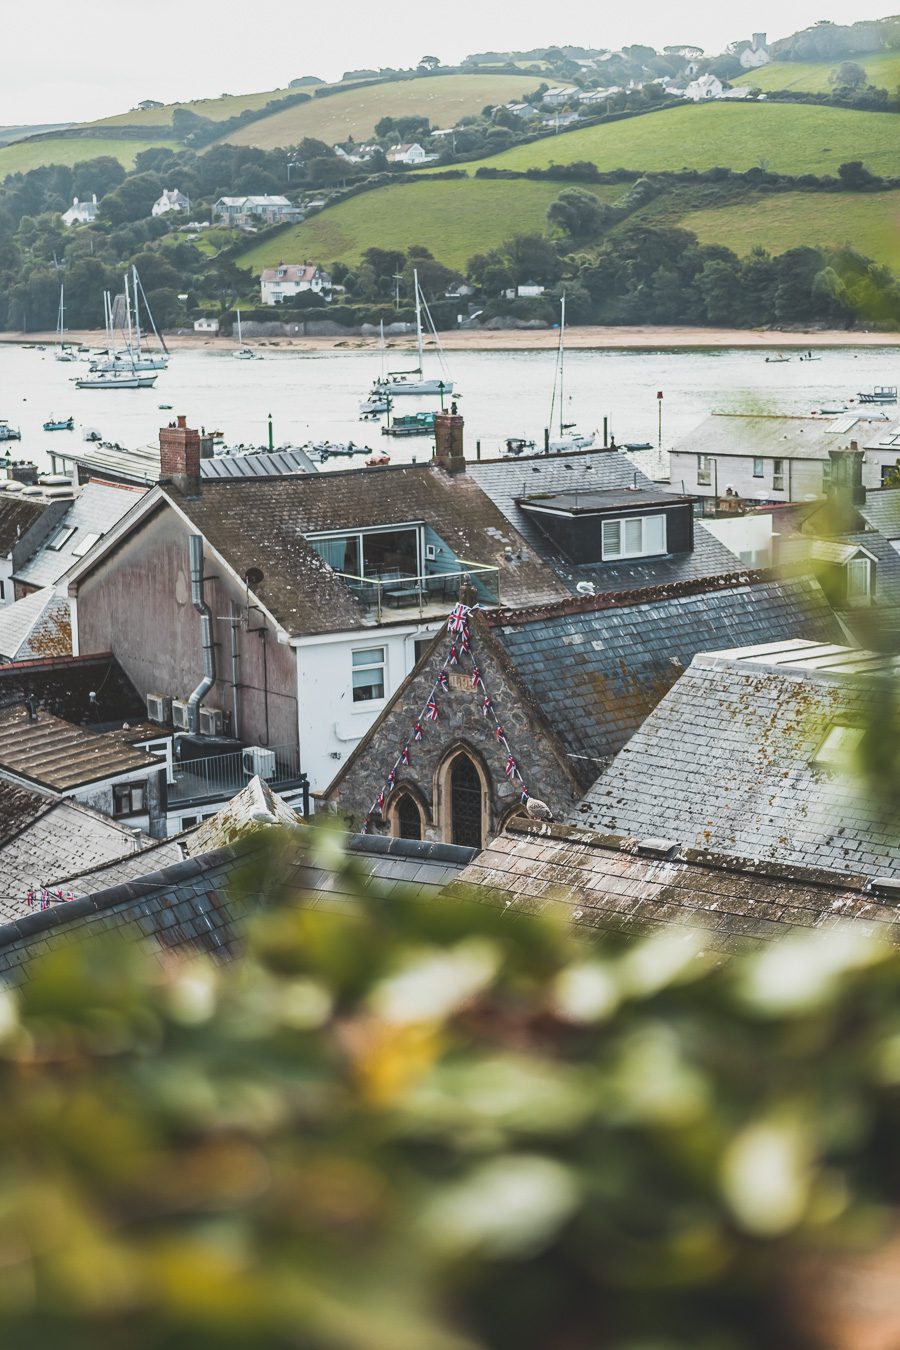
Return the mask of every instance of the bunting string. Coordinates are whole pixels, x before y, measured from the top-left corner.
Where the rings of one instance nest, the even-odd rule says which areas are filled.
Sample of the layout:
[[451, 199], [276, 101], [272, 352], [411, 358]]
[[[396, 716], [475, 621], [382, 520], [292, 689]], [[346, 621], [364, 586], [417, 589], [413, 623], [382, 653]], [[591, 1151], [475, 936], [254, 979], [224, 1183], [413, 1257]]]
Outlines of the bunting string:
[[481, 712], [483, 716], [493, 719], [495, 726], [495, 741], [506, 751], [505, 774], [507, 781], [520, 785], [520, 800], [523, 805], [529, 801], [529, 793], [517, 761], [512, 752], [503, 726], [498, 717], [481, 671], [472, 654], [469, 621], [470, 607], [460, 603], [454, 607], [447, 621], [447, 631], [453, 639], [446, 657], [434, 681], [423, 708], [413, 723], [411, 738], [407, 738], [378, 789], [362, 826], [362, 833], [369, 833], [373, 816], [382, 812], [386, 797], [396, 784], [398, 768], [412, 764], [410, 740], [414, 743], [423, 741], [425, 734], [423, 723], [437, 722], [440, 717], [438, 694], [451, 691], [448, 668], [460, 666], [464, 657], [468, 656], [472, 660], [471, 687], [482, 692]]

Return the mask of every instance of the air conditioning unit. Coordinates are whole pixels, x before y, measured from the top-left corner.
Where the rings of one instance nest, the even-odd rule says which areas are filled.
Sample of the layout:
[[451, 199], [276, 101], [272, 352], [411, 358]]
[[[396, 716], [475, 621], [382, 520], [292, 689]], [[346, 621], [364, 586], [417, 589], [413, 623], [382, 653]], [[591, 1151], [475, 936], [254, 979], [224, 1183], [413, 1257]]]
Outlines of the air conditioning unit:
[[146, 701], [148, 719], [155, 722], [168, 723], [172, 720], [172, 698], [159, 694], [148, 694]]
[[172, 722], [175, 728], [182, 731], [190, 731], [190, 725], [189, 706], [187, 701], [181, 700], [172, 700], [171, 709], [171, 716]]
[[243, 773], [248, 776], [258, 776], [264, 779], [274, 778], [276, 773], [276, 759], [274, 751], [263, 747], [256, 746], [244, 749], [242, 755]]
[[199, 715], [199, 730], [201, 735], [205, 736], [220, 737], [223, 732], [223, 714], [221, 710], [207, 707], [201, 707]]

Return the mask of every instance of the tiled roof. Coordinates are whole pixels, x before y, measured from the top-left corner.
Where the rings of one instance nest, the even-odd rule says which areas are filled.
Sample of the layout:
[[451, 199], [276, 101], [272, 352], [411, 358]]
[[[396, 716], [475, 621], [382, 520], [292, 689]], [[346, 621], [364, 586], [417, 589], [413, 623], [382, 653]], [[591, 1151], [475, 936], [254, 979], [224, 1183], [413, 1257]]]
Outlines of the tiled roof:
[[[867, 491], [865, 502], [858, 506], [858, 510], [866, 524], [889, 540], [900, 539], [900, 488], [887, 488], [878, 490]], [[898, 448], [898, 458], [900, 458], [900, 448]]]
[[11, 497], [5, 494], [0, 494], [0, 556], [8, 555], [20, 538], [35, 522], [45, 509], [46, 503], [26, 498]]
[[[566, 593], [552, 572], [540, 561], [468, 474], [448, 475], [429, 464], [246, 481], [238, 493], [228, 483], [204, 482], [201, 497], [187, 499], [171, 489], [171, 498], [241, 577], [254, 567], [264, 572], [264, 580], [254, 588], [255, 595], [290, 633], [318, 633], [365, 627], [369, 621], [365, 610], [304, 537], [307, 533], [426, 521], [462, 560], [499, 566], [501, 598], [509, 605], [547, 602]], [[514, 555], [510, 562], [503, 555], [508, 546]]]
[[120, 732], [88, 730], [39, 709], [36, 719], [32, 720], [26, 707], [17, 706], [0, 711], [0, 768], [60, 792], [131, 771], [158, 769], [160, 761], [129, 744]]
[[[15, 835], [0, 846], [0, 920], [5, 922], [30, 913], [25, 906], [26, 891], [32, 886], [48, 886], [65, 874], [94, 867], [113, 859], [131, 858], [139, 846], [131, 829], [78, 803], [50, 799], [45, 807], [40, 807]], [[0, 803], [4, 801], [3, 792], [6, 785], [0, 782]], [[142, 862], [141, 871], [146, 872], [151, 864]]]
[[108, 653], [83, 657], [44, 658], [0, 665], [0, 709], [23, 703], [26, 698], [34, 698], [38, 707], [70, 722], [101, 727], [139, 721], [146, 717], [146, 706], [117, 661]]
[[549, 456], [531, 456], [525, 459], [478, 462], [468, 465], [468, 472], [538, 554], [553, 570], [568, 590], [574, 591], [580, 581], [593, 581], [598, 591], [609, 592], [683, 581], [734, 572], [737, 557], [714, 537], [699, 521], [694, 524], [694, 551], [675, 554], [660, 559], [572, 565], [554, 546], [531, 515], [516, 504], [518, 498], [543, 494], [570, 493], [577, 490], [612, 494], [614, 490], [636, 487], [660, 496], [660, 488], [638, 470], [629, 458], [620, 451], [589, 450]]
[[841, 641], [841, 630], [817, 582], [811, 578], [777, 579], [768, 574], [754, 574], [721, 587], [698, 583], [621, 596], [571, 601], [548, 607], [536, 616], [504, 613], [485, 616], [521, 679], [556, 731], [581, 781], [590, 782], [604, 762], [618, 752], [698, 653], [729, 641], [746, 645], [800, 637], [821, 641]]
[[[286, 886], [304, 903], [339, 908], [355, 896], [354, 885], [324, 856], [300, 848], [286, 863], [280, 853], [268, 852], [264, 836], [256, 834], [246, 843], [194, 857], [43, 912], [30, 913], [0, 928], [0, 980], [17, 982], [27, 977], [27, 962], [55, 945], [105, 931], [116, 931], [126, 939], [165, 949], [202, 950], [227, 960], [239, 947], [241, 925], [248, 906], [263, 907], [274, 889], [281, 894]], [[473, 858], [474, 850], [447, 845], [359, 836], [346, 840], [370, 893], [388, 897], [400, 886], [408, 894], [427, 899], [439, 895]], [[236, 892], [247, 890], [247, 878], [252, 877], [252, 892], [245, 898]], [[240, 876], [245, 884], [234, 885]]]
[[597, 936], [611, 933], [636, 936], [676, 924], [703, 933], [705, 950], [729, 955], [749, 949], [798, 929], [829, 928], [838, 921], [852, 924], [900, 945], [896, 903], [879, 899], [864, 876], [777, 864], [754, 864], [739, 858], [703, 850], [676, 848], [666, 839], [639, 841], [558, 824], [540, 826], [514, 821], [460, 874], [458, 887], [487, 888], [505, 901], [509, 908], [533, 912], [558, 907], [571, 922]]
[[47, 656], [64, 656], [72, 653], [71, 617], [68, 599], [57, 595], [52, 587], [46, 587], [0, 609], [0, 659], [11, 661], [25, 660]]
[[[80, 559], [79, 552], [90, 536], [103, 537], [139, 500], [143, 489], [124, 485], [111, 485], [89, 482], [74, 501], [49, 537], [29, 560], [17, 568], [16, 578], [24, 584], [36, 587], [53, 586]], [[54, 549], [49, 546], [62, 530], [69, 530], [73, 531], [60, 549]]]
[[900, 871], [900, 835], [885, 798], [867, 783], [815, 761], [833, 724], [870, 725], [883, 713], [889, 688], [900, 673], [900, 658], [828, 645], [798, 642], [698, 655], [684, 675], [657, 706], [572, 814], [572, 821], [602, 831], [636, 837], [663, 836], [685, 847], [712, 849], [743, 857], [877, 876]]

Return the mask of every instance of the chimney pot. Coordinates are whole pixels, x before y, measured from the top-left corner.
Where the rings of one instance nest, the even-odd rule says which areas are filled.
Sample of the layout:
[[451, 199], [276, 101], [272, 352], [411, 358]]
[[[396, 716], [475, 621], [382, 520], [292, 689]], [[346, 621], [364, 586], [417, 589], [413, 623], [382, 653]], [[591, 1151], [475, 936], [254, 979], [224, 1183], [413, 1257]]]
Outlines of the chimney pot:
[[437, 413], [434, 419], [435, 447], [434, 464], [449, 473], [465, 472], [466, 466], [464, 451], [464, 420], [457, 410], [457, 405], [453, 401], [450, 411]]

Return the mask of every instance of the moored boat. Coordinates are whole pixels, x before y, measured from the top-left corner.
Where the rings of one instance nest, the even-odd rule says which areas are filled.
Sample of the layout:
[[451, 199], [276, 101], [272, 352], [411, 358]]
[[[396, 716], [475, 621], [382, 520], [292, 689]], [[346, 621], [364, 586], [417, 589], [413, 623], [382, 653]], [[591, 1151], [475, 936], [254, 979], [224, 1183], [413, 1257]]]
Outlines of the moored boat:
[[52, 416], [43, 423], [43, 430], [49, 432], [67, 430], [73, 430], [75, 425], [73, 416], [63, 419], [59, 419]]
[[156, 373], [133, 373], [129, 371], [110, 371], [93, 374], [74, 380], [75, 387], [79, 389], [133, 389], [152, 388], [158, 377]]
[[0, 442], [5, 441], [21, 441], [21, 431], [17, 428], [11, 427], [6, 420], [0, 419]]
[[872, 391], [858, 393], [858, 401], [863, 404], [892, 404], [897, 402], [897, 386], [875, 386]]

